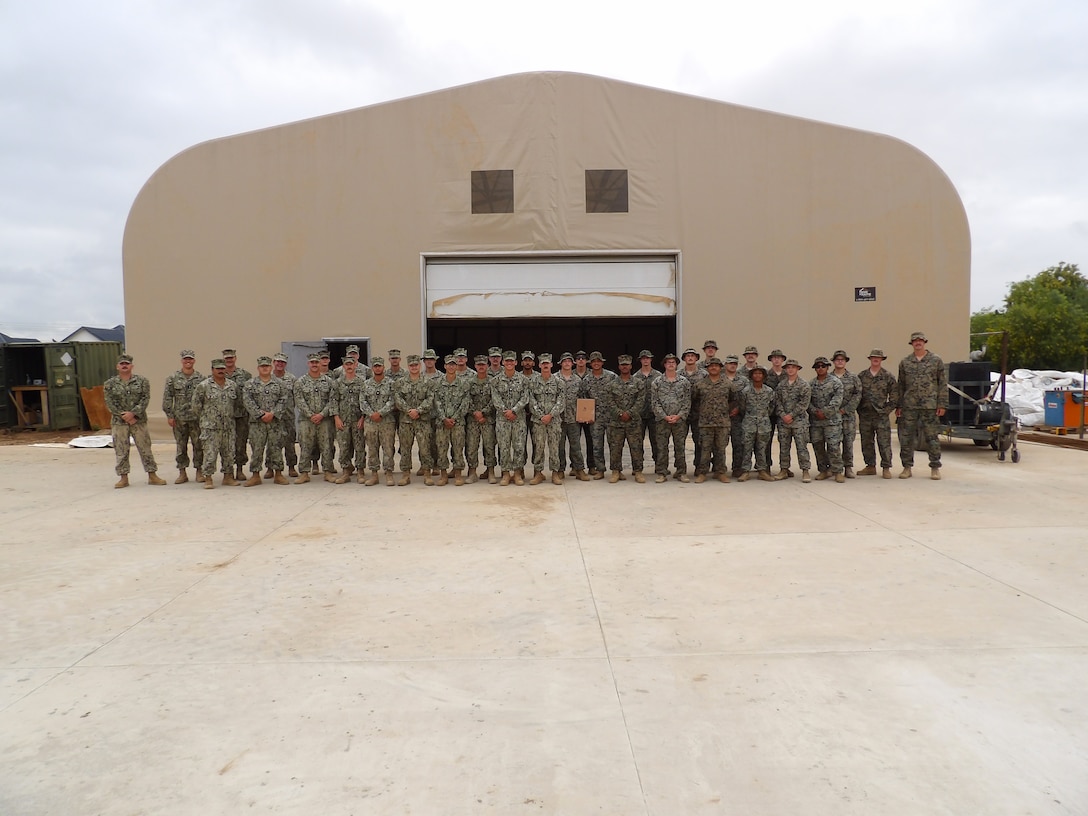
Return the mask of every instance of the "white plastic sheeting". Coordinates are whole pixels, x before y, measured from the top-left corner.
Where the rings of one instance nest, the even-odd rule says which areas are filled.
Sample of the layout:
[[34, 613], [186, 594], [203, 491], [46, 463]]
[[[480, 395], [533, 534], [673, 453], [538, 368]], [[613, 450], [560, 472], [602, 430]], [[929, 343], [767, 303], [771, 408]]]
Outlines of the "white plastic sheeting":
[[[1046, 392], [1065, 388], [1078, 389], [1083, 388], [1084, 378], [1083, 372], [1064, 372], [1052, 370], [1035, 371], [1024, 369], [1015, 369], [1006, 378], [1006, 399], [1015, 415], [1023, 426], [1041, 426], [1045, 424], [1044, 400]], [[998, 382], [1001, 377], [997, 372], [990, 375], [995, 383], [994, 399], [1000, 399]]]

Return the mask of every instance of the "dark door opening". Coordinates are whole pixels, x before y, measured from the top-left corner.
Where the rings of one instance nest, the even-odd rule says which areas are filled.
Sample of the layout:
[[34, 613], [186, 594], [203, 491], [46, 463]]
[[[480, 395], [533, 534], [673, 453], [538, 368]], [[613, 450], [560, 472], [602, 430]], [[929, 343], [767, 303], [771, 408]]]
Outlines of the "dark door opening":
[[466, 347], [470, 365], [475, 354], [487, 354], [489, 346], [497, 346], [520, 353], [527, 350], [552, 353], [557, 364], [560, 353], [567, 351], [599, 351], [604, 355], [607, 368], [615, 370], [617, 358], [620, 354], [631, 354], [637, 368], [637, 355], [643, 349], [649, 349], [655, 356], [655, 367], [660, 369], [660, 359], [666, 353], [676, 350], [676, 316], [666, 317], [615, 318], [516, 318], [494, 319], [431, 319], [427, 321], [427, 347], [434, 348], [440, 358], [458, 347]]

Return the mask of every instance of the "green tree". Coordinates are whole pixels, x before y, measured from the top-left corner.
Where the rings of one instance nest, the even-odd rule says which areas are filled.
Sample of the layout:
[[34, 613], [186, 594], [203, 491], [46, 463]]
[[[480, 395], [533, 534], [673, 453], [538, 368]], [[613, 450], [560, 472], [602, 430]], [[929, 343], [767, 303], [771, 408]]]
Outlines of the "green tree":
[[[971, 316], [971, 332], [982, 332], [1007, 330], [1009, 334], [1009, 368], [1076, 370], [1081, 368], [1088, 341], [1088, 279], [1079, 273], [1077, 265], [1061, 262], [1025, 280], [1011, 284], [1002, 310], [984, 309]], [[1000, 363], [1000, 338], [973, 338], [976, 347], [986, 342], [988, 346], [987, 359]]]

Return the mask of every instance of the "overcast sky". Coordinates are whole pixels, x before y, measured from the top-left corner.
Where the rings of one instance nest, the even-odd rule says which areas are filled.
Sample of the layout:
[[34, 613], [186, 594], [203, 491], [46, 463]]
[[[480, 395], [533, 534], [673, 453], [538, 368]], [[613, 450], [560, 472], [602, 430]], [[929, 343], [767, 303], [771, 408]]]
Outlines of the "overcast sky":
[[1008, 284], [1061, 261], [1088, 265], [1088, 3], [1083, 0], [1016, 2], [785, 0], [775, 3], [552, 0], [548, 3], [337, 0], [163, 0], [78, 2], [0, 0], [0, 332], [58, 340], [80, 325], [112, 326], [124, 321], [120, 244], [127, 215], [136, 194], [155, 169], [184, 148], [206, 140], [517, 72], [549, 70], [582, 72], [892, 135], [926, 152], [947, 173], [966, 205], [973, 243], [972, 309], [1000, 304]]

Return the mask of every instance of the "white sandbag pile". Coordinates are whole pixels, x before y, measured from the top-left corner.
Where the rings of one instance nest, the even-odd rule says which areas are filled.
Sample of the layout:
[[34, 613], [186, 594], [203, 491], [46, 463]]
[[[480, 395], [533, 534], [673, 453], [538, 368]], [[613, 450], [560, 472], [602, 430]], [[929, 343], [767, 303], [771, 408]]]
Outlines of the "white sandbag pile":
[[[1065, 388], [1082, 389], [1084, 382], [1084, 375], [1080, 372], [1064, 372], [1052, 370], [1035, 371], [1024, 369], [1015, 369], [1006, 378], [1006, 399], [1015, 415], [1023, 426], [1041, 426], [1045, 424], [1045, 415], [1044, 404], [1046, 392]], [[996, 384], [1001, 376], [994, 372], [991, 376], [995, 383], [994, 399], [1000, 399], [999, 388]]]

